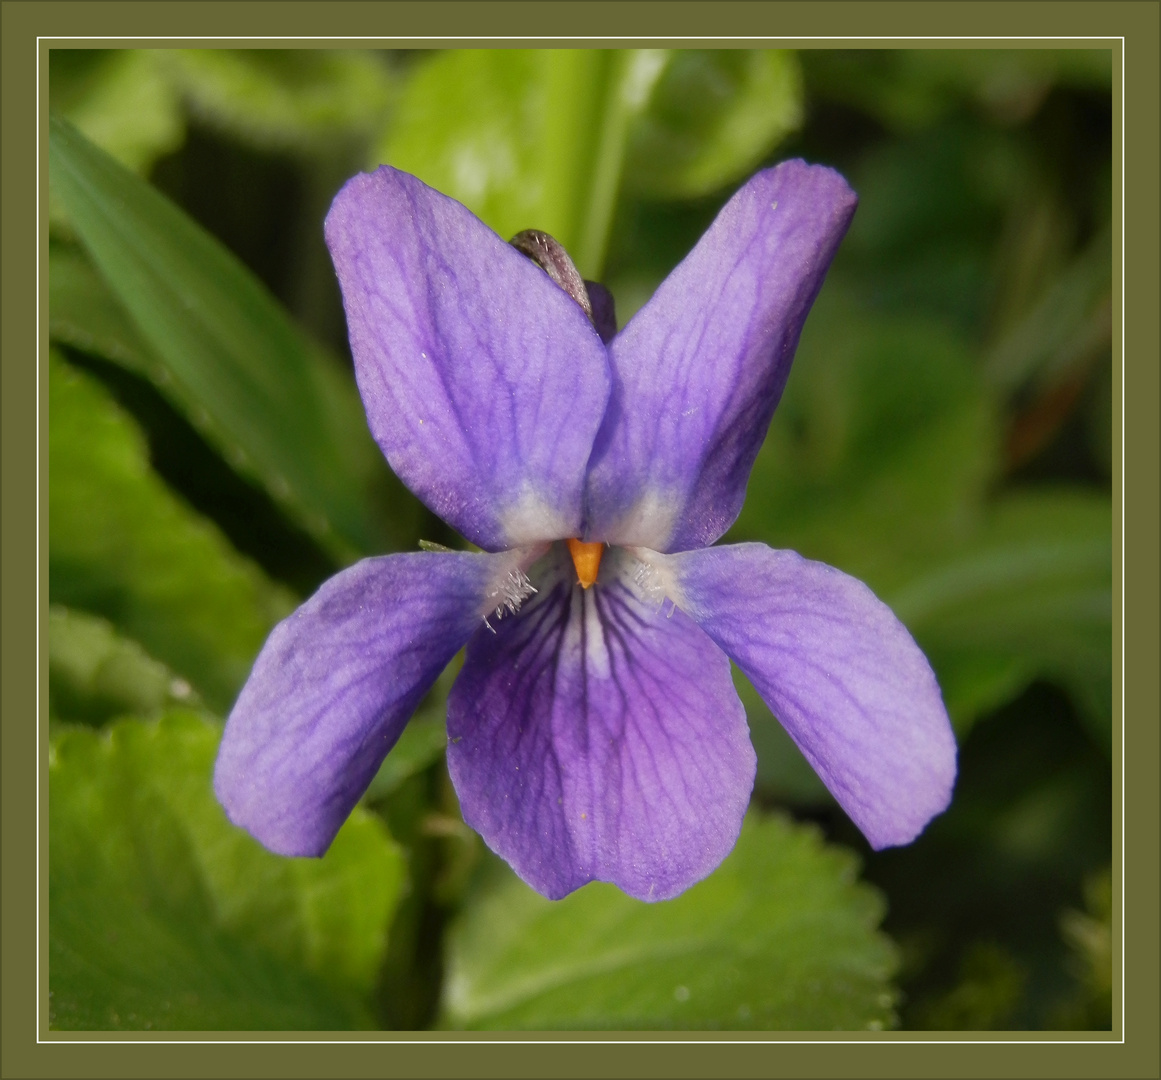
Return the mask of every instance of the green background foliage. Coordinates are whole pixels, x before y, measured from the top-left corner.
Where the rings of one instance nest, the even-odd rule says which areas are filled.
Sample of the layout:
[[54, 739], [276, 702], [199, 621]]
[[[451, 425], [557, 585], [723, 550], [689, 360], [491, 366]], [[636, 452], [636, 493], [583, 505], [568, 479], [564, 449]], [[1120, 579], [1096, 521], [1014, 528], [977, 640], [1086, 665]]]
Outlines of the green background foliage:
[[[422, 52], [53, 50], [51, 57], [49, 354], [40, 371], [48, 401], [50, 822], [50, 1024], [61, 1029], [617, 1028], [926, 1029], [1108, 1028], [1112, 1022], [1111, 760], [1118, 733], [1113, 681], [1111, 66], [1107, 50], [994, 51], [524, 50]], [[750, 481], [744, 510], [727, 538], [793, 548], [865, 579], [911, 629], [935, 667], [961, 744], [954, 804], [910, 848], [872, 853], [744, 678], [736, 676], [760, 760], [753, 807], [737, 848], [716, 873], [672, 902], [646, 906], [596, 884], [554, 904], [529, 891], [463, 826], [443, 762], [445, 704], [456, 664], [439, 681], [323, 860], [275, 858], [225, 820], [209, 784], [220, 725], [269, 629], [332, 572], [364, 555], [459, 541], [395, 480], [370, 440], [351, 373], [341, 303], [320, 231], [329, 200], [352, 173], [388, 161], [462, 201], [504, 237], [534, 226], [561, 239], [585, 275], [610, 285], [623, 326], [753, 170], [796, 155], [841, 169], [861, 204], [804, 332], [794, 371]]]

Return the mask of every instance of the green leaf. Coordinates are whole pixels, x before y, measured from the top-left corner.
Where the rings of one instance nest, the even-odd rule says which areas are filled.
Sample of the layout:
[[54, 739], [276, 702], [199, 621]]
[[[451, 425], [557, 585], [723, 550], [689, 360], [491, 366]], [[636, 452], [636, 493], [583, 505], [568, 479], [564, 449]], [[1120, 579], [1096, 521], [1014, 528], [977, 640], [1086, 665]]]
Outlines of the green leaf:
[[223, 49], [167, 50], [156, 54], [160, 64], [197, 113], [249, 143], [270, 148], [314, 151], [333, 150], [343, 139], [366, 138], [382, 125], [393, 94], [393, 78], [380, 53], [339, 50]]
[[364, 796], [367, 801], [374, 802], [391, 794], [408, 778], [427, 768], [440, 758], [447, 746], [446, 699], [442, 708], [420, 710], [409, 722], [398, 742], [384, 760]]
[[[977, 716], [1013, 698], [1039, 674], [1069, 689], [1100, 742], [1109, 746], [1111, 718], [1111, 522], [1107, 497], [1066, 492], [1006, 497], [990, 507], [985, 498], [998, 455], [996, 408], [968, 351], [952, 333], [925, 318], [870, 316], [839, 289], [827, 287], [807, 328], [790, 382], [749, 481], [747, 500], [730, 539], [758, 539], [824, 561], [867, 582], [894, 610], [928, 653], [960, 735]], [[760, 708], [750, 712], [759, 733], [768, 724]], [[774, 790], [789, 791], [774, 775]]]
[[984, 365], [985, 376], [1006, 395], [1030, 384], [1042, 395], [1085, 376], [1089, 367], [1098, 359], [1107, 356], [1111, 343], [1111, 237], [1106, 228], [1089, 244], [1086, 249], [1051, 279], [1036, 302], [991, 346]]
[[189, 680], [215, 709], [228, 707], [272, 625], [291, 611], [295, 602], [287, 591], [270, 583], [256, 567], [238, 555], [216, 528], [179, 502], [150, 468], [142, 435], [98, 383], [49, 354], [49, 592], [51, 601], [101, 615], [175, 672]]
[[957, 1030], [977, 1031], [1010, 1029], [1024, 999], [1029, 972], [1010, 951], [993, 942], [974, 942], [966, 951], [961, 961], [958, 984], [941, 997], [927, 1000], [917, 1010], [916, 1022], [920, 1029], [940, 1031]]
[[[399, 740], [384, 760], [363, 798], [366, 802], [375, 802], [393, 793], [408, 778], [424, 770], [441, 758], [447, 746], [446, 720], [448, 695], [462, 665], [462, 650], [443, 671], [408, 724]], [[441, 546], [422, 541], [420, 545], [429, 551]]]
[[321, 860], [286, 859], [271, 854], [227, 821], [209, 786], [221, 728], [196, 714], [173, 712], [158, 722], [122, 721], [103, 736], [88, 730], [71, 730], [53, 741], [50, 763], [50, 1024], [66, 1029], [331, 1029], [369, 1026], [361, 1001], [371, 988], [384, 952], [388, 924], [403, 881], [402, 857], [379, 819], [357, 810]]
[[731, 1029], [830, 1030], [880, 1028], [893, 1023], [895, 949], [877, 930], [884, 904], [876, 891], [855, 881], [857, 863], [849, 852], [824, 845], [815, 829], [750, 815], [734, 851], [714, 874], [674, 900], [651, 905], [630, 899], [610, 885], [592, 884], [560, 901], [548, 901], [510, 876], [471, 903], [450, 931], [444, 1002], [444, 1022], [455, 1027], [525, 1029]]
[[837, 260], [847, 272], [858, 273], [862, 290], [875, 309], [906, 315], [925, 313], [956, 329], [964, 340], [975, 342], [997, 306], [994, 239], [1010, 206], [1017, 180], [1035, 168], [1035, 158], [1024, 146], [992, 138], [979, 126], [949, 122], [917, 137], [877, 142], [848, 169], [848, 177], [861, 202]]
[[755, 786], [764, 796], [778, 800], [782, 805], [815, 806], [831, 803], [833, 798], [817, 774], [750, 682], [736, 666], [732, 666], [734, 685], [745, 708], [752, 743], [758, 759]]
[[461, 201], [505, 239], [528, 227], [549, 232], [568, 249], [582, 274], [595, 279], [601, 272], [631, 120], [644, 106], [653, 83], [666, 63], [666, 53], [654, 50], [553, 50], [456, 50], [438, 54], [416, 71], [404, 89], [389, 130], [373, 154], [372, 166], [383, 162], [412, 173], [433, 187]]
[[1110, 499], [1102, 495], [1066, 490], [1013, 494], [998, 501], [981, 529], [967, 544], [919, 572], [910, 583], [884, 597], [925, 648], [941, 676], [946, 667], [969, 664], [1000, 671], [1007, 664], [1018, 687], [1037, 674], [1048, 676], [1071, 691], [1107, 752], [1111, 746], [1112, 677], [1112, 527]]
[[50, 95], [53, 109], [63, 114], [88, 138], [129, 169], [142, 174], [161, 156], [177, 149], [185, 139], [185, 124], [179, 94], [158, 63], [158, 53], [133, 49], [99, 50], [52, 49], [49, 53]]
[[880, 593], [913, 578], [915, 564], [957, 542], [974, 527], [997, 460], [998, 427], [994, 408], [965, 345], [945, 328], [925, 318], [872, 315], [832, 283], [824, 290], [807, 325], [789, 383], [750, 478], [744, 508], [729, 536], [731, 540], [756, 539], [826, 562], [864, 580]]
[[155, 358], [149, 345], [142, 339], [133, 322], [80, 249], [53, 241], [49, 247], [49, 330], [52, 341], [111, 360], [162, 387], [168, 379], [164, 366]]
[[121, 637], [106, 620], [54, 605], [49, 611], [49, 711], [54, 720], [99, 723], [118, 715], [154, 716], [170, 706], [196, 703], [197, 696], [188, 683], [148, 655], [137, 643]]
[[1112, 878], [1110, 866], [1086, 878], [1084, 885], [1085, 911], [1066, 910], [1060, 916], [1060, 929], [1071, 953], [1069, 967], [1077, 983], [1071, 995], [1058, 1005], [1048, 1026], [1061, 1030], [1112, 1029], [1113, 958], [1114, 946]]
[[1106, 49], [985, 49], [804, 50], [802, 58], [812, 90], [820, 96], [842, 102], [876, 118], [889, 129], [905, 132], [932, 127], [965, 103], [985, 106], [997, 119], [1011, 123], [1024, 121], [1036, 112], [1054, 85], [1108, 90], [1111, 74], [1111, 52]]
[[633, 122], [625, 169], [626, 185], [645, 196], [686, 199], [705, 196], [741, 178], [757, 167], [781, 140], [800, 125], [803, 113], [801, 76], [795, 55], [782, 50], [682, 50], [675, 53], [652, 91], [647, 109]]
[[293, 326], [277, 303], [232, 255], [156, 191], [125, 170], [58, 117], [50, 119], [50, 180], [101, 274], [168, 376], [159, 389], [190, 417], [233, 466], [254, 478], [302, 525], [341, 559], [381, 549], [383, 537], [372, 511], [374, 486], [385, 482], [388, 473], [372, 441], [353, 383]]

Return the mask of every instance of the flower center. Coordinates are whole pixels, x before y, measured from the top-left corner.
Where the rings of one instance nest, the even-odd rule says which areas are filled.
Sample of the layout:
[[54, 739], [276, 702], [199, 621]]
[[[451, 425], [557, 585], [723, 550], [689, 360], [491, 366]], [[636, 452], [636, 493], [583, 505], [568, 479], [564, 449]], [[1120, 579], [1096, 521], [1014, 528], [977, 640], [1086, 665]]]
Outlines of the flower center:
[[567, 542], [568, 548], [574, 564], [579, 582], [584, 589], [588, 589], [597, 579], [599, 568], [604, 546], [602, 542], [588, 543], [571, 537]]

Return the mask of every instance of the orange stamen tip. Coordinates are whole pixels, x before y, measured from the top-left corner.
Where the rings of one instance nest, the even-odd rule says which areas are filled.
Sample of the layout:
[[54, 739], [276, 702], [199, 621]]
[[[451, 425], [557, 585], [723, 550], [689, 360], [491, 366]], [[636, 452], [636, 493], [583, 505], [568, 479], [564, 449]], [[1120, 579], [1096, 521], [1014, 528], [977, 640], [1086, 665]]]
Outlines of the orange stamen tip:
[[597, 579], [604, 544], [599, 542], [593, 543], [584, 542], [578, 539], [571, 538], [566, 541], [576, 570], [579, 582], [585, 589], [589, 588]]

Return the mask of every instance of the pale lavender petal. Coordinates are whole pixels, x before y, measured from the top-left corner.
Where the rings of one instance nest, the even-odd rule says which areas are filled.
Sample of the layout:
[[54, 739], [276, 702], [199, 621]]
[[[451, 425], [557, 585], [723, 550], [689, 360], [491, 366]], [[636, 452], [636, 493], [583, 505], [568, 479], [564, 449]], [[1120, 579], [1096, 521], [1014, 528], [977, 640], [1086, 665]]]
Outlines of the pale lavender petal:
[[708, 545], [724, 533], [741, 510], [749, 473], [785, 384], [803, 323], [856, 206], [856, 197], [841, 176], [828, 168], [790, 161], [756, 175], [727, 203], [707, 233], [612, 343], [613, 388], [606, 417], [596, 439], [587, 490], [586, 538], [618, 544], [639, 545], [662, 551], [679, 551]]
[[357, 377], [372, 432], [395, 472], [431, 509], [475, 543], [491, 551], [579, 534], [585, 469], [608, 396], [609, 376], [606, 349], [581, 308], [536, 265], [502, 240], [460, 204], [405, 174], [385, 166], [351, 179], [335, 199], [326, 221], [326, 237], [342, 289]]
[[480, 625], [493, 583], [506, 569], [506, 557], [463, 553], [416, 553], [365, 559], [327, 581], [318, 592], [272, 631], [228, 719], [215, 768], [214, 788], [230, 819], [253, 834], [268, 849], [284, 855], [322, 855], [357, 802], [419, 702], [450, 659]]
[[733, 687], [728, 659], [686, 615], [639, 598], [623, 575], [631, 559], [610, 551], [597, 583], [586, 592], [577, 585], [570, 565], [540, 578], [540, 592], [518, 615], [495, 623], [496, 634], [480, 633], [469, 643], [465, 664], [448, 700], [448, 764], [466, 822], [534, 888], [555, 899], [594, 879], [613, 882], [630, 895], [649, 901], [672, 897], [712, 871], [735, 844], [751, 792], [756, 763], [743, 710]]
[[956, 744], [934, 674], [919, 647], [891, 611], [863, 583], [828, 566], [758, 544], [741, 544], [663, 557], [658, 562], [669, 593], [745, 673], [846, 812], [876, 849], [911, 842], [949, 803], [956, 773]]

